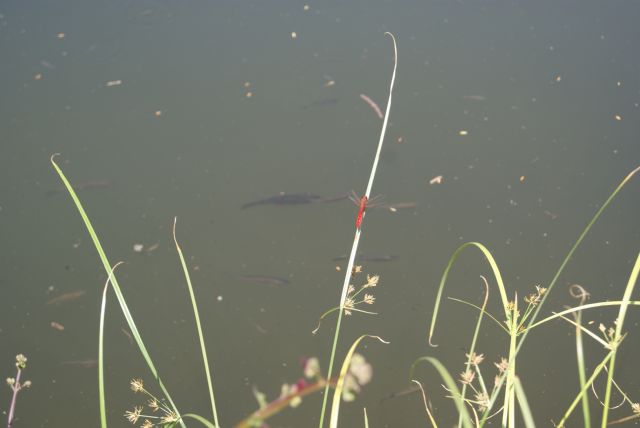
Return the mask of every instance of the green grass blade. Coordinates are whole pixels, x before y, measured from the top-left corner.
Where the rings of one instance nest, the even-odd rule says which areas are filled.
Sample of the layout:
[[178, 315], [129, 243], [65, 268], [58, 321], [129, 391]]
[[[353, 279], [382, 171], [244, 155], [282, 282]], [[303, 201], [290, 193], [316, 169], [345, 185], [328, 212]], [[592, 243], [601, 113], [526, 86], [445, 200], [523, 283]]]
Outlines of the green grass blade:
[[623, 335], [622, 330], [626, 313], [640, 270], [640, 254], [638, 254], [636, 261], [632, 269], [623, 297], [618, 316], [615, 322], [616, 327], [612, 344], [612, 356], [609, 363], [608, 375], [604, 403], [601, 427], [605, 428], [607, 424], [608, 420], [609, 403], [610, 403], [617, 350]]
[[210, 399], [215, 426], [220, 427], [216, 408], [211, 376], [204, 338], [200, 320], [199, 313], [188, 269], [185, 261], [184, 256], [176, 236], [176, 228], [177, 218], [174, 218], [173, 235], [174, 240], [181, 264], [188, 288], [191, 301], [193, 308], [198, 334], [207, 382], [209, 391]]
[[432, 342], [433, 334], [435, 330], [437, 318], [445, 284], [447, 280], [449, 272], [460, 254], [468, 247], [475, 247], [480, 250], [488, 262], [492, 270], [498, 286], [505, 313], [508, 302], [506, 291], [500, 271], [495, 260], [490, 252], [485, 246], [480, 243], [474, 242], [467, 242], [458, 247], [451, 256], [440, 281], [437, 294], [428, 336], [428, 343], [434, 347], [438, 346]]
[[[111, 280], [112, 286], [116, 295], [122, 311], [136, 343], [149, 368], [175, 413], [180, 414], [165, 386], [161, 380], [157, 371], [148, 353], [124, 298], [120, 288], [116, 277], [112, 275]], [[108, 277], [111, 273], [111, 266], [108, 260], [97, 235], [78, 197], [70, 183], [54, 159], [59, 154], [53, 154], [50, 160], [54, 168], [58, 174], [69, 193], [80, 215], [91, 238]], [[184, 423], [180, 423], [184, 428]]]
[[[495, 323], [497, 327], [501, 328], [505, 333], [509, 334], [509, 330], [505, 326], [504, 322], [501, 322], [490, 313], [485, 311], [484, 314]], [[482, 313], [482, 308], [470, 302], [460, 299], [452, 297], [447, 297], [447, 299], [455, 302], [470, 306], [475, 309]]]
[[346, 377], [348, 372], [352, 357], [360, 341], [367, 337], [377, 339], [383, 343], [388, 344], [388, 343], [378, 336], [367, 335], [363, 335], [356, 339], [350, 348], [343, 362], [342, 367], [337, 382], [333, 398], [329, 428], [337, 428], [340, 405]]
[[430, 357], [421, 357], [412, 364], [410, 371], [410, 378], [413, 378], [414, 372], [417, 365], [421, 362], [429, 362], [438, 371], [448, 390], [452, 393], [454, 402], [459, 414], [462, 418], [462, 425], [466, 428], [472, 428], [471, 418], [455, 381], [445, 367], [436, 358]]
[[365, 428], [369, 428], [368, 418], [366, 408], [367, 407], [363, 408], [364, 414], [364, 422]]
[[542, 298], [541, 301], [534, 311], [528, 322], [527, 327], [520, 340], [517, 349], [518, 352], [527, 337], [531, 327], [536, 324], [535, 322], [543, 305], [557, 281], [575, 252], [600, 216], [620, 191], [633, 176], [640, 170], [640, 166], [638, 166], [627, 175], [610, 195], [591, 220], [584, 229], [570, 250], [552, 279], [547, 288], [547, 291]]
[[[583, 336], [582, 315], [582, 311], [575, 312], [576, 342], [576, 360], [578, 371], [578, 376], [581, 390], [586, 385], [586, 366], [584, 354]], [[584, 427], [587, 428], [591, 428], [589, 398], [589, 394], [584, 394], [581, 401]], [[588, 296], [588, 295], [581, 286], [573, 285], [570, 289], [572, 297], [580, 298], [580, 304], [584, 304]], [[574, 289], [576, 286], [579, 292], [578, 294], [574, 294]]]
[[515, 377], [515, 389], [516, 395], [523, 419], [525, 423], [525, 427], [530, 428], [535, 428], [535, 424], [532, 413], [528, 404], [524, 390], [518, 377]]
[[[582, 305], [564, 310], [556, 313], [541, 320], [528, 327], [527, 326], [527, 330], [537, 327], [556, 318], [560, 318], [568, 314], [573, 313], [587, 309], [608, 307], [609, 306], [621, 306], [625, 301], [608, 301], [606, 302], [601, 302], [593, 303]], [[640, 301], [629, 301], [627, 305], [636, 306], [640, 306]]]
[[212, 423], [201, 416], [196, 414], [186, 414], [182, 415], [182, 418], [190, 418], [198, 421], [208, 428], [216, 428], [216, 425], [212, 424]]
[[[349, 284], [354, 264], [362, 228], [357, 228], [355, 234], [343, 284], [336, 327], [329, 362], [327, 378], [331, 379], [343, 314], [344, 305], [346, 300]], [[369, 197], [377, 169], [378, 162], [383, 144], [390, 111], [397, 66], [397, 46], [395, 36], [387, 31], [384, 35], [388, 35], [392, 38], [394, 50], [394, 66], [390, 86], [388, 101], [378, 145], [365, 195]], [[329, 391], [329, 384], [327, 384], [324, 391], [323, 399], [319, 421], [319, 428], [323, 427]], [[361, 218], [364, 219], [365, 213], [364, 211]]]
[[104, 325], [106, 305], [106, 298], [109, 284], [113, 276], [115, 269], [124, 262], [118, 262], [111, 270], [103, 288], [103, 292], [101, 304], [99, 328], [98, 371], [99, 401], [101, 428], [107, 428], [106, 409], [106, 401], [104, 375]]
[[586, 382], [565, 413], [560, 421], [556, 426], [558, 428], [563, 428], [566, 421], [570, 416], [575, 408], [581, 401], [583, 395], [587, 393], [588, 390], [594, 381], [600, 373], [604, 368], [613, 355], [613, 351], [610, 351], [602, 361], [598, 365], [594, 370], [591, 376]]

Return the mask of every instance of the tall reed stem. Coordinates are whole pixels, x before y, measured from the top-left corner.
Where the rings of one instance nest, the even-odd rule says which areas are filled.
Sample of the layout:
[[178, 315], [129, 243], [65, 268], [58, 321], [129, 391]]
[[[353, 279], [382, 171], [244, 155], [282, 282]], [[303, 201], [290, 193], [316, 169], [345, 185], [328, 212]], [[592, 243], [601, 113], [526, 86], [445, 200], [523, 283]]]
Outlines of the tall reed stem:
[[[350, 280], [361, 233], [361, 227], [357, 227], [356, 230], [352, 247], [345, 275], [340, 302], [340, 309], [338, 315], [329, 364], [327, 378], [331, 378], [342, 318]], [[378, 145], [365, 195], [368, 199], [370, 195], [377, 168], [382, 147], [386, 131], [391, 105], [393, 88], [395, 80], [397, 64], [397, 47], [395, 38], [393, 34], [386, 32], [385, 35], [389, 35], [392, 39], [394, 48], [394, 66], [390, 86], [388, 101]], [[319, 427], [323, 428], [324, 418], [328, 398], [329, 384], [327, 384], [324, 391], [322, 407], [320, 416]], [[362, 212], [362, 222], [366, 213]]]

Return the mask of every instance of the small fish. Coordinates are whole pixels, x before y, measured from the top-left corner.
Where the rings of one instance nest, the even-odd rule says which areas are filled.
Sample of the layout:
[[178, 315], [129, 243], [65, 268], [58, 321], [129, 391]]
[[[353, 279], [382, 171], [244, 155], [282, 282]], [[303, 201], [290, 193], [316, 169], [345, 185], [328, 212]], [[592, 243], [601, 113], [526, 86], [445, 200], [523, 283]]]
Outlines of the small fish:
[[290, 284], [289, 280], [285, 278], [273, 276], [263, 275], [242, 275], [238, 278], [245, 281], [255, 282], [261, 284], [275, 286], [286, 286]]
[[[77, 184], [72, 186], [75, 192], [79, 191], [90, 190], [105, 189], [111, 187], [112, 183], [107, 180], [99, 180], [95, 181], [89, 181]], [[46, 194], [49, 196], [65, 192], [66, 193], [68, 189], [64, 186], [60, 186], [60, 187], [53, 189], [47, 191]]]
[[387, 204], [383, 205], [380, 207], [390, 210], [390, 211], [395, 212], [401, 209], [410, 209], [418, 207], [416, 202], [397, 202], [399, 203]]
[[462, 98], [466, 100], [479, 101], [486, 101], [487, 99], [485, 96], [481, 95], [466, 95], [462, 97]]
[[[387, 254], [389, 255], [357, 255], [355, 260], [359, 262], [387, 262], [394, 261], [398, 259], [398, 255]], [[332, 261], [343, 261], [347, 259], [347, 255], [342, 256], [336, 257]]]
[[403, 390], [395, 392], [385, 397], [384, 397], [380, 400], [380, 404], [387, 400], [404, 396], [410, 395], [419, 391], [420, 391], [420, 387], [416, 385], [407, 388]]
[[46, 302], [46, 305], [56, 305], [64, 303], [75, 300], [81, 297], [86, 294], [86, 290], [79, 290], [75, 291], [62, 294], [51, 299]]
[[85, 359], [83, 360], [73, 360], [63, 361], [59, 364], [61, 365], [70, 366], [75, 366], [85, 368], [92, 368], [96, 367], [98, 363], [97, 359]]
[[39, 62], [42, 66], [51, 70], [55, 70], [56, 67], [51, 63], [49, 61], [43, 60]]
[[317, 195], [305, 192], [306, 193], [292, 193], [290, 194], [282, 192], [277, 195], [255, 201], [249, 202], [242, 205], [241, 209], [245, 209], [251, 207], [259, 205], [299, 205], [315, 203], [326, 203], [339, 201], [347, 198], [347, 195], [327, 198]]
[[327, 98], [323, 99], [317, 100], [309, 104], [300, 107], [304, 110], [312, 108], [331, 106], [336, 104], [340, 101], [339, 100], [338, 98]]

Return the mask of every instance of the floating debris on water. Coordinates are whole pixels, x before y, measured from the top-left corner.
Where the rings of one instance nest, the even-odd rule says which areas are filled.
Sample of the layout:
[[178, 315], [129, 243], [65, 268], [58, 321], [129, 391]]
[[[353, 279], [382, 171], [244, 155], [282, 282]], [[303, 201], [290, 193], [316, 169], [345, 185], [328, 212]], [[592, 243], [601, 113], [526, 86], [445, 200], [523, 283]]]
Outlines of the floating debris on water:
[[375, 112], [379, 119], [383, 119], [383, 114], [380, 108], [377, 103], [374, 102], [371, 98], [364, 94], [360, 94], [360, 98], [366, 102], [372, 109]]
[[443, 180], [443, 176], [442, 175], [438, 175], [438, 176], [433, 177], [429, 182], [430, 185], [439, 184], [441, 184]]
[[65, 327], [61, 324], [57, 322], [53, 321], [50, 324], [51, 327], [56, 330], [60, 331], [64, 331], [65, 329]]
[[107, 81], [105, 84], [106, 87], [111, 87], [118, 86], [122, 85], [123, 81], [121, 80], [110, 80], [112, 81]]

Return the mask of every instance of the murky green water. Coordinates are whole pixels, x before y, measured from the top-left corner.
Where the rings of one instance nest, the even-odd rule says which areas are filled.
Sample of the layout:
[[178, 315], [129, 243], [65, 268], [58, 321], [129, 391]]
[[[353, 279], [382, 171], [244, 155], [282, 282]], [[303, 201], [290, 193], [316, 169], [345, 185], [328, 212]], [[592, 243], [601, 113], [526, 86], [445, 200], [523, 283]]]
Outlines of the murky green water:
[[[433, 349], [425, 341], [438, 282], [452, 251], [464, 241], [481, 241], [494, 253], [511, 293], [530, 294], [535, 284], [547, 284], [582, 229], [622, 178], [640, 163], [640, 60], [638, 54], [640, 6], [634, 2], [349, 2], [309, 3], [309, 11], [299, 2], [183, 2], [156, 0], [94, 2], [66, 0], [55, 2], [4, 1], [0, 6], [1, 99], [0, 214], [0, 374], [11, 377], [15, 353], [26, 353], [32, 389], [19, 395], [15, 427], [98, 426], [97, 370], [65, 362], [96, 359], [100, 294], [105, 278], [95, 250], [67, 194], [50, 194], [61, 185], [48, 160], [54, 152], [72, 183], [109, 183], [79, 193], [112, 262], [124, 261], [117, 274], [141, 332], [172, 395], [183, 412], [210, 414], [190, 303], [171, 236], [173, 217], [178, 216], [178, 235], [188, 259], [204, 325], [222, 423], [231, 426], [256, 408], [252, 384], [274, 398], [282, 385], [300, 377], [299, 358], [316, 354], [326, 370], [334, 319], [312, 336], [319, 314], [338, 303], [342, 277], [332, 259], [350, 250], [356, 210], [351, 203], [239, 208], [250, 201], [285, 192], [334, 196], [365, 189], [381, 123], [359, 96], [364, 93], [383, 106], [392, 68], [392, 45], [383, 33], [391, 30], [398, 38], [399, 66], [389, 129], [373, 193], [385, 194], [387, 203], [415, 202], [417, 207], [396, 212], [370, 210], [363, 227], [362, 253], [399, 256], [396, 261], [363, 264], [364, 272], [381, 274], [374, 317], [360, 314], [348, 319], [341, 336], [341, 357], [349, 343], [362, 333], [380, 334], [392, 344], [368, 343], [361, 351], [374, 365], [374, 379], [356, 403], [342, 407], [343, 426], [356, 426], [366, 405], [373, 427], [424, 426], [427, 420], [418, 395], [380, 402], [381, 398], [408, 386], [408, 368], [418, 356], [437, 356], [455, 374], [460, 373], [477, 314], [471, 309], [447, 300]], [[638, 250], [638, 177], [628, 185], [590, 233], [554, 289], [544, 314], [574, 303], [567, 293], [569, 284], [582, 284], [596, 301], [620, 298]], [[558, 321], [531, 333], [519, 364], [520, 375], [539, 425], [559, 420], [577, 390], [573, 328]], [[123, 331], [126, 325], [114, 297], [107, 307], [107, 404], [111, 426], [124, 426], [123, 412], [142, 401], [129, 390], [128, 379], [139, 376], [154, 385], [139, 353]], [[491, 273], [478, 254], [468, 252], [454, 271], [445, 295], [482, 302], [481, 274]], [[634, 401], [640, 401], [635, 356], [640, 348], [637, 311], [631, 311], [625, 329], [629, 332], [618, 364], [620, 384]], [[317, 395], [269, 422], [272, 427], [315, 426], [321, 402]], [[424, 366], [419, 372], [442, 425], [450, 427], [455, 417], [436, 374]], [[495, 375], [492, 362], [507, 354], [507, 337], [487, 322], [478, 349], [486, 355], [486, 379]], [[285, 277], [291, 283], [283, 288], [240, 280], [249, 273]], [[585, 313], [588, 320], [612, 325], [615, 310]], [[87, 292], [73, 301], [46, 305], [55, 296], [81, 290]], [[591, 369], [605, 353], [600, 345], [589, 345]], [[498, 310], [498, 294], [492, 281], [491, 308]], [[2, 389], [0, 408], [8, 408], [9, 389]], [[136, 243], [154, 251], [134, 252]], [[613, 415], [630, 415], [628, 405]], [[428, 184], [441, 174], [442, 184]]]

